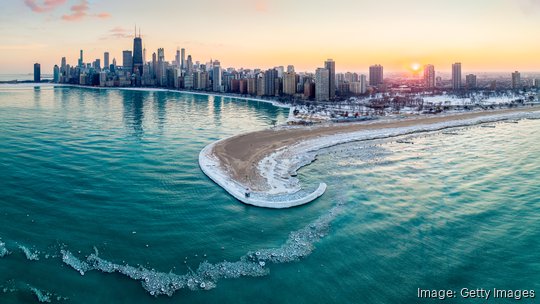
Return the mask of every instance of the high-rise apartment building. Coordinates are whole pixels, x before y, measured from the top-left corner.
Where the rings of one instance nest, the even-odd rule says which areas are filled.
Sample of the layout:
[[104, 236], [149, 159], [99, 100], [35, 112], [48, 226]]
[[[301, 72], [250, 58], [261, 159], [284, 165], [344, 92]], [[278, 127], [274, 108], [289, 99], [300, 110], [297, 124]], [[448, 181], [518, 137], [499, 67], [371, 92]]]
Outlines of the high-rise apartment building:
[[384, 84], [384, 79], [383, 66], [381, 65], [374, 65], [369, 67], [369, 85], [372, 86], [378, 86]]
[[461, 63], [454, 63], [452, 66], [452, 89], [455, 90], [460, 90], [462, 87], [462, 78]]
[[275, 81], [278, 77], [278, 73], [277, 69], [270, 69], [264, 72], [264, 95], [267, 96], [273, 96], [275, 95], [276, 87], [276, 81]]
[[477, 76], [473, 74], [470, 74], [466, 75], [465, 84], [466, 82], [466, 88], [470, 90], [478, 88], [477, 87]]
[[103, 68], [105, 69], [109, 69], [110, 63], [110, 56], [109, 52], [105, 52], [104, 55], [104, 64]]
[[514, 71], [516, 72], [512, 73], [512, 89], [520, 89], [521, 87], [521, 76], [519, 72], [518, 71]]
[[123, 53], [123, 69], [127, 71], [132, 71], [133, 63], [133, 58], [132, 51], [126, 50], [124, 50]]
[[329, 73], [329, 93], [330, 99], [334, 99], [335, 98], [336, 90], [336, 76], [335, 63], [332, 59], [328, 59], [325, 63], [325, 69], [327, 69]]
[[425, 88], [430, 89], [434, 88], [435, 86], [435, 69], [433, 65], [429, 64], [424, 66], [424, 82]]
[[41, 67], [39, 63], [35, 63], [34, 66], [34, 82], [41, 82]]
[[213, 72], [213, 91], [216, 92], [222, 92], [222, 69], [219, 61], [214, 61]]
[[53, 69], [53, 82], [55, 83], [59, 83], [60, 81], [60, 69], [58, 65], [55, 65]]
[[328, 101], [330, 98], [330, 73], [328, 69], [323, 68], [319, 68], [316, 70], [315, 77], [315, 99], [318, 101]]
[[297, 84], [296, 80], [297, 78], [296, 74], [293, 70], [292, 72], [285, 72], [283, 75], [283, 93], [287, 95], [294, 95], [296, 92], [296, 88]]

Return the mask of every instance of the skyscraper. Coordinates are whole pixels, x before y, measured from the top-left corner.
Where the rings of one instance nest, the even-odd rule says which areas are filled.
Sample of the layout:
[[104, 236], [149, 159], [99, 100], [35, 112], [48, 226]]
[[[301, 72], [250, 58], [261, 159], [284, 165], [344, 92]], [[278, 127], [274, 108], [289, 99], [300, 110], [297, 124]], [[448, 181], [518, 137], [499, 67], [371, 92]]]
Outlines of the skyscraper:
[[278, 73], [277, 69], [268, 69], [264, 74], [264, 95], [269, 96], [273, 96], [275, 95], [276, 87], [276, 81], [275, 81], [278, 77]]
[[424, 82], [425, 88], [430, 89], [434, 88], [435, 86], [435, 69], [433, 65], [429, 64], [424, 66]]
[[179, 47], [176, 52], [175, 59], [175, 65], [180, 68], [181, 68], [180, 50]]
[[41, 82], [41, 67], [39, 63], [35, 63], [34, 66], [34, 82]]
[[158, 52], [157, 57], [158, 58], [157, 65], [156, 77], [159, 85], [163, 86], [165, 84], [166, 80], [165, 61], [164, 49], [162, 48], [158, 48]]
[[66, 57], [62, 57], [61, 62], [60, 72], [61, 76], [66, 76], [67, 74], [67, 70]]
[[181, 69], [186, 69], [185, 60], [185, 50], [183, 47], [181, 50]]
[[518, 71], [514, 71], [516, 72], [512, 73], [512, 89], [520, 89], [521, 87], [521, 77], [519, 72]]
[[219, 61], [214, 61], [213, 72], [213, 91], [216, 92], [221, 92], [222, 90], [222, 69]]
[[53, 82], [55, 83], [59, 83], [60, 81], [60, 67], [59, 69], [58, 65], [55, 65], [53, 69]]
[[123, 69], [127, 71], [132, 71], [133, 64], [133, 60], [132, 51], [126, 50], [124, 50], [123, 53]]
[[461, 63], [454, 63], [452, 66], [452, 86], [453, 90], [460, 90], [462, 87], [462, 80]]
[[142, 76], [143, 72], [143, 66], [144, 64], [143, 59], [142, 44], [142, 40], [140, 34], [140, 28], [139, 30], [139, 37], [135, 36], [133, 46], [133, 56], [132, 69], [132, 73], [138, 75], [138, 76]]
[[369, 85], [374, 86], [378, 86], [383, 84], [384, 83], [383, 66], [378, 64], [376, 65], [370, 66], [369, 71]]
[[469, 74], [467, 75], [466, 76], [465, 82], [466, 84], [466, 88], [470, 90], [472, 89], [476, 89], [477, 87], [477, 76], [473, 74]]
[[296, 92], [296, 73], [293, 71], [289, 72], [285, 72], [283, 75], [283, 93], [287, 95], [294, 95]]
[[328, 59], [325, 63], [325, 69], [327, 69], [329, 73], [329, 93], [330, 99], [334, 99], [335, 98], [336, 90], [336, 80], [335, 63], [332, 59]]
[[80, 50], [80, 57], [78, 61], [78, 64], [79, 68], [83, 68], [84, 63], [83, 58], [83, 50]]
[[[185, 63], [185, 68], [188, 73], [191, 73], [193, 70], [193, 65], [192, 56], [190, 55], [188, 55], [187, 60]], [[210, 68], [209, 66], [208, 68]]]
[[328, 69], [323, 68], [319, 68], [316, 70], [315, 77], [315, 99], [318, 101], [328, 101], [330, 98], [330, 73]]
[[110, 64], [109, 57], [109, 52], [105, 52], [104, 55], [104, 64], [103, 68], [105, 69], [109, 69]]
[[287, 68], [287, 72], [290, 73], [295, 72], [295, 69], [293, 65], [288, 65]]

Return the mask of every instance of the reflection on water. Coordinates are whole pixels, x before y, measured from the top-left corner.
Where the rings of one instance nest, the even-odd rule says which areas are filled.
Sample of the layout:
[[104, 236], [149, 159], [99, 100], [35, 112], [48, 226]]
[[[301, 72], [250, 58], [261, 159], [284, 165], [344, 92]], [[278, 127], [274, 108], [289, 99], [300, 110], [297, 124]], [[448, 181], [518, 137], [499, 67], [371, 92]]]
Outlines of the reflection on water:
[[136, 138], [141, 139], [144, 134], [143, 124], [144, 114], [144, 105], [145, 95], [149, 94], [145, 92], [122, 92], [123, 98], [123, 118], [125, 126], [129, 133]]

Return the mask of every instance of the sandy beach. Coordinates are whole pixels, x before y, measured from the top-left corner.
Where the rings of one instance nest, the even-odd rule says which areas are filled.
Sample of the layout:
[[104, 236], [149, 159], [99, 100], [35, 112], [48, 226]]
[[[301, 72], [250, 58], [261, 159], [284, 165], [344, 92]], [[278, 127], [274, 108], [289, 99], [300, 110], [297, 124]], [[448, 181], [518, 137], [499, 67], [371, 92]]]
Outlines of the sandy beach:
[[470, 119], [494, 116], [509, 115], [520, 113], [540, 111], [540, 106], [487, 111], [460, 113], [456, 114], [421, 116], [412, 118], [354, 123], [340, 124], [334, 124], [306, 127], [282, 128], [272, 129], [235, 136], [216, 143], [210, 153], [218, 160], [222, 170], [232, 179], [254, 191], [268, 191], [270, 186], [259, 167], [260, 162], [273, 153], [296, 144], [303, 142], [344, 135], [355, 132], [402, 128], [420, 125], [426, 126], [450, 122], [454, 122], [453, 127], [459, 126], [459, 121], [464, 121], [464, 125], [470, 125]]

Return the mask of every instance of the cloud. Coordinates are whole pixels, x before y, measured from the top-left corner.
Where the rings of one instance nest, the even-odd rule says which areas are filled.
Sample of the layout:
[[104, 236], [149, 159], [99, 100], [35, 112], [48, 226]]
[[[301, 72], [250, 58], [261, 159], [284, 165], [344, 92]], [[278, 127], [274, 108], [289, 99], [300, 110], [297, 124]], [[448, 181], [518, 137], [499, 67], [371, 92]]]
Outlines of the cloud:
[[[82, 0], [79, 4], [71, 6], [70, 11], [72, 12], [69, 14], [64, 15], [63, 14], [62, 19], [66, 21], [78, 21], [82, 20], [87, 17], [96, 17], [102, 19], [106, 19], [111, 17], [110, 13], [104, 12], [97, 14], [89, 14], [89, 12], [88, 12], [90, 8], [87, 0]], [[48, 0], [51, 1], [59, 1], [57, 0]]]
[[24, 2], [26, 6], [27, 6], [34, 12], [38, 13], [42, 13], [54, 10], [57, 7], [62, 5], [66, 3], [67, 0], [44, 0], [41, 4], [40, 0], [39, 3], [35, 0], [25, 0]]
[[133, 37], [133, 33], [132, 30], [129, 30], [119, 26], [118, 26], [108, 31], [108, 33], [100, 38], [100, 40], [116, 39], [131, 38]]
[[520, 7], [520, 8], [524, 14], [529, 15], [536, 12], [540, 11], [540, 0], [518, 0], [518, 4]]
[[268, 2], [265, 0], [256, 0], [255, 3], [255, 10], [258, 12], [267, 12], [268, 10]]

